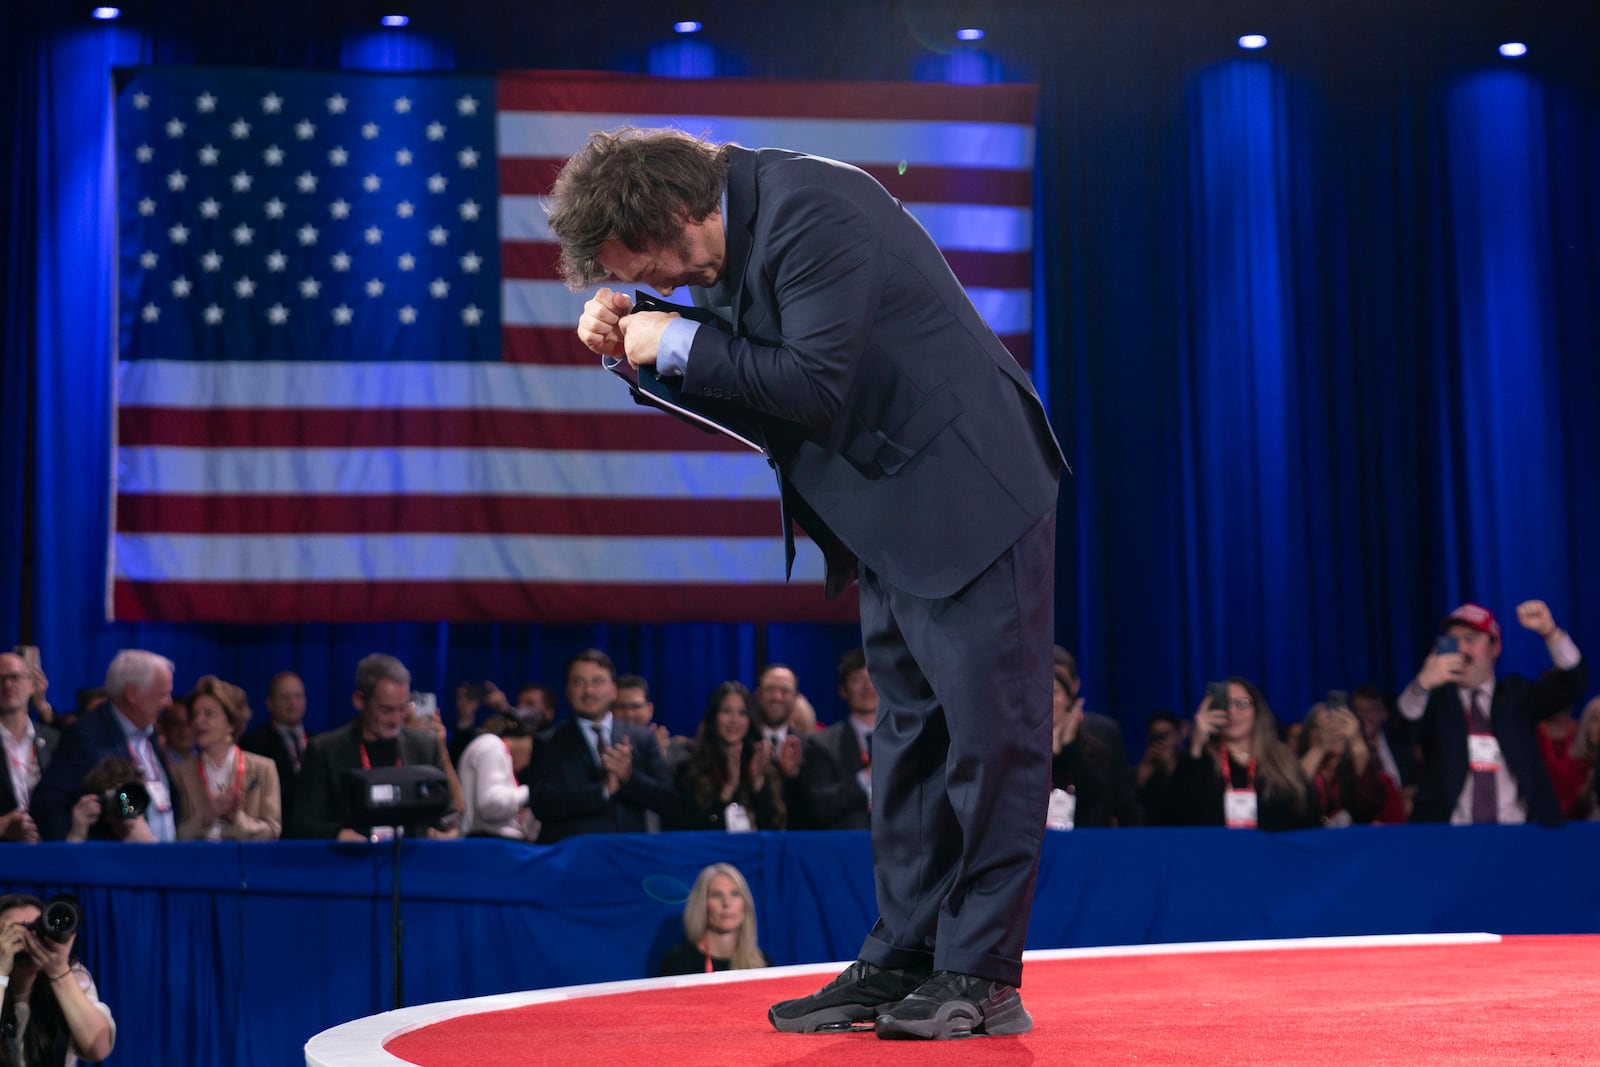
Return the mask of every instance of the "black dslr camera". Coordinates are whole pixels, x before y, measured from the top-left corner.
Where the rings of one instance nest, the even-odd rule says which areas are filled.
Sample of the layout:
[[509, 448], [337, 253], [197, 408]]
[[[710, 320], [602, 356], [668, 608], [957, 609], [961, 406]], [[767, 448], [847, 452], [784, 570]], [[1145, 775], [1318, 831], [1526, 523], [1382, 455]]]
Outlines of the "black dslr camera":
[[100, 795], [102, 818], [109, 820], [118, 820], [125, 821], [135, 819], [144, 814], [149, 804], [150, 796], [143, 782], [130, 781], [108, 790]]
[[25, 928], [45, 939], [63, 945], [72, 938], [81, 926], [82, 913], [75, 896], [63, 893], [53, 897], [45, 904], [39, 917], [27, 924]]

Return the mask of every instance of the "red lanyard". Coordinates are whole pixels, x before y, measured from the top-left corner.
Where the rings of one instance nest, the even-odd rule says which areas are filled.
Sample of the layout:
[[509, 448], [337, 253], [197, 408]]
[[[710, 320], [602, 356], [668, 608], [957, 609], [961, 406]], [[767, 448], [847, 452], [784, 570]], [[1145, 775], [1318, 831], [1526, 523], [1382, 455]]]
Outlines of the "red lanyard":
[[697, 946], [702, 953], [704, 960], [704, 969], [705, 973], [713, 973], [715, 969], [712, 957], [709, 952], [706, 941], [703, 937]]
[[[134, 761], [140, 769], [141, 773], [146, 781], [157, 781], [161, 778], [159, 767], [153, 768], [140, 753], [132, 740], [127, 740], [127, 746]], [[151, 747], [152, 754], [154, 751], [149, 739], [145, 738], [146, 745]], [[159, 764], [159, 758], [155, 761]]]
[[[1232, 784], [1232, 760], [1225, 745], [1219, 749], [1222, 775], [1224, 779], [1225, 790], [1234, 790], [1235, 788]], [[1256, 759], [1252, 756], [1249, 760], [1247, 767], [1247, 784], [1244, 791], [1254, 791], [1254, 786], [1256, 774]]]
[[[360, 744], [360, 753], [362, 769], [367, 770], [373, 769], [364, 742]], [[397, 750], [397, 754], [393, 765], [397, 767], [403, 766]]]

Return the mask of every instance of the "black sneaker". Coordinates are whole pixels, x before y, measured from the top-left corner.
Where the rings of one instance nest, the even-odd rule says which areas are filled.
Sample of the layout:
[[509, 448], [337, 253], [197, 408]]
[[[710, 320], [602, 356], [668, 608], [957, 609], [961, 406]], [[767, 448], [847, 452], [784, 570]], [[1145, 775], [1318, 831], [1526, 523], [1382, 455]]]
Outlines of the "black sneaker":
[[999, 982], [950, 971], [939, 971], [914, 991], [876, 1017], [876, 1034], [881, 1039], [949, 1039], [979, 1035], [1002, 1036], [1028, 1033], [1032, 1028], [1032, 1019], [1023, 1005], [1017, 988]]
[[857, 961], [815, 994], [778, 1003], [769, 1008], [769, 1020], [778, 1031], [794, 1033], [835, 1032], [852, 1030], [857, 1023], [868, 1023], [922, 984], [927, 976], [926, 972], [882, 968], [864, 961]]

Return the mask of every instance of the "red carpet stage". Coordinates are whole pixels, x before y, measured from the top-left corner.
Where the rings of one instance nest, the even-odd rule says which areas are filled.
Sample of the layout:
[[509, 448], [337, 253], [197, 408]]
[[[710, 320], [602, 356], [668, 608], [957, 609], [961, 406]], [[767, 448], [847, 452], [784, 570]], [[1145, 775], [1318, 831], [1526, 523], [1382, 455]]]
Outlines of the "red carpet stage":
[[878, 1041], [870, 1032], [838, 1035], [779, 1035], [764, 1019], [770, 1002], [810, 992], [837, 971], [840, 964], [617, 983], [498, 996], [410, 1008], [346, 1024], [318, 1035], [305, 1046], [307, 1067], [459, 1067], [520, 1064], [825, 1065], [856, 1062], [922, 1064], [1282, 1064], [1492, 1065], [1600, 1063], [1600, 936], [1507, 937], [1469, 934], [1331, 938], [1030, 952], [1023, 993], [1036, 1025], [1028, 1036], [935, 1043]]

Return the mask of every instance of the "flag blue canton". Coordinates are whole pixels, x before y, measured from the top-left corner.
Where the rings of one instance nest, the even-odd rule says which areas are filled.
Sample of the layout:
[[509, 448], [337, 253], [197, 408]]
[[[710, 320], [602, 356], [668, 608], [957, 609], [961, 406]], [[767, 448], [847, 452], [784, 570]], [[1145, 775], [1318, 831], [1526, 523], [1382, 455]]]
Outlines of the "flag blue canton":
[[342, 76], [281, 70], [135, 70], [122, 86], [116, 103], [120, 280], [119, 355], [123, 359], [450, 361], [499, 359], [501, 297], [493, 80], [485, 77]]

